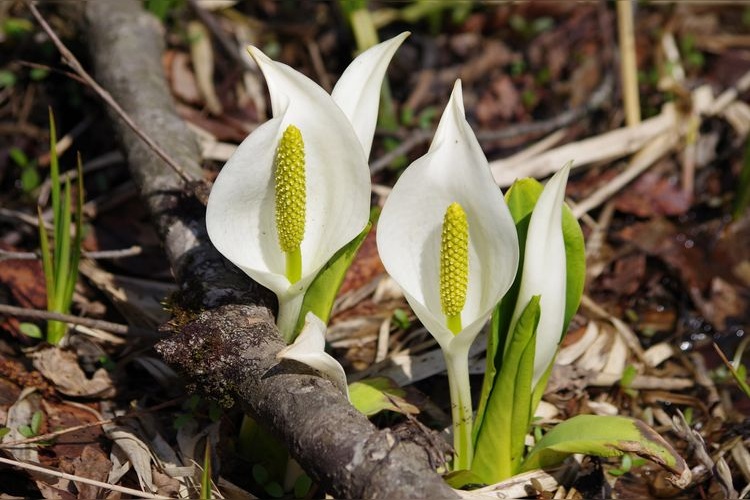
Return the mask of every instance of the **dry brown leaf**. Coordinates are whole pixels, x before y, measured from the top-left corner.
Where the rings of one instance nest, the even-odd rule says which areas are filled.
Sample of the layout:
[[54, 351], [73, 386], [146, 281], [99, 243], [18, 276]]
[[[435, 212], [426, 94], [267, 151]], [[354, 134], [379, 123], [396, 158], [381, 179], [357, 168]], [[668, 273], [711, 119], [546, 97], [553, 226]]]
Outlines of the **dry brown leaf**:
[[50, 347], [42, 349], [31, 354], [34, 367], [46, 378], [52, 382], [57, 390], [65, 395], [79, 397], [110, 397], [116, 393], [113, 383], [107, 371], [103, 368], [97, 369], [92, 378], [88, 378], [79, 365], [75, 353], [55, 347]]
[[[78, 476], [104, 482], [107, 478], [112, 465], [104, 453], [95, 446], [86, 446], [81, 454], [73, 463], [73, 473]], [[78, 499], [84, 499], [97, 498], [101, 497], [101, 489], [95, 486], [89, 484], [75, 482], [78, 492]]]

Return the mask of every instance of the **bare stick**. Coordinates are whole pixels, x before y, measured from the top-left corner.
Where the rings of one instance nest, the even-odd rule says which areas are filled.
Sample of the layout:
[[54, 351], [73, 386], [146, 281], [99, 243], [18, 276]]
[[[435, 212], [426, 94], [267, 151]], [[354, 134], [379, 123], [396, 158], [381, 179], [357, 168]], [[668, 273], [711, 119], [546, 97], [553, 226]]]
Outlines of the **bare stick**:
[[107, 321], [81, 317], [41, 310], [11, 306], [4, 304], [0, 304], [0, 314], [37, 319], [55, 320], [99, 329], [122, 335], [138, 336], [145, 337], [160, 337], [157, 332], [147, 329], [120, 324]]
[[[125, 249], [109, 250], [86, 252], [82, 252], [82, 255], [90, 259], [97, 260], [122, 258], [135, 256], [142, 254], [142, 247], [135, 245]], [[40, 260], [41, 258], [37, 252], [18, 252], [8, 251], [0, 249], [0, 261], [7, 260]]]
[[103, 88], [88, 74], [74, 55], [62, 42], [30, 0], [26, 0], [29, 9], [58, 49], [67, 64], [105, 101], [132, 130], [135, 134], [145, 142], [154, 153], [158, 156], [186, 183], [193, 183], [198, 180], [191, 176], [165, 151], [140, 129], [140, 128], [121, 107], [107, 91]]
[[101, 419], [94, 422], [74, 426], [23, 439], [5, 442], [0, 442], [0, 449], [6, 449], [28, 444], [44, 441], [49, 441], [62, 435], [93, 427], [101, 426], [113, 423], [119, 420], [160, 410], [164, 408], [172, 406], [183, 400], [184, 397], [169, 400], [151, 407], [139, 410], [131, 411], [123, 415], [114, 417], [109, 419]]
[[621, 74], [626, 121], [627, 127], [636, 125], [641, 122], [636, 61], [636, 54], [632, 0], [617, 0], [617, 9], [618, 31], [620, 50]]
[[56, 477], [103, 488], [110, 490], [132, 495], [137, 498], [160, 499], [170, 498], [164, 496], [156, 495], [138, 490], [121, 486], [114, 485], [80, 476], [75, 475], [62, 472], [52, 469], [32, 464], [4, 458], [0, 456], [0, 463], [9, 465]]

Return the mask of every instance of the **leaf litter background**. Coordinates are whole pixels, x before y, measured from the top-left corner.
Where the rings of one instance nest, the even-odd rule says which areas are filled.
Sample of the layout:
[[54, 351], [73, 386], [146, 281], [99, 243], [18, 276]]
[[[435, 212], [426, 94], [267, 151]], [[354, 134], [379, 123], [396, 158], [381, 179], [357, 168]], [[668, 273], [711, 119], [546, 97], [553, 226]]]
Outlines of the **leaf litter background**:
[[[432, 14], [413, 15], [415, 3], [372, 2], [370, 9], [386, 23], [378, 32], [382, 40], [406, 29], [413, 32], [394, 59], [388, 73], [394, 122], [378, 128], [371, 160], [374, 185], [373, 205], [378, 208], [403, 167], [424, 152], [455, 78], [463, 79], [467, 115], [496, 169], [544, 176], [545, 154], [555, 162], [554, 147], [570, 145], [562, 162], [609, 148], [617, 153], [573, 171], [567, 194], [581, 220], [588, 243], [587, 295], [564, 343], [537, 422], [542, 428], [581, 413], [632, 415], [648, 422], [682, 453], [695, 473], [692, 485], [682, 492], [673, 488], [655, 465], [587, 459], [563, 491], [577, 497], [726, 497], [743, 491], [750, 481], [750, 454], [746, 448], [748, 400], [736, 387], [713, 347], [714, 342], [731, 358], [746, 338], [750, 279], [750, 216], [740, 202], [750, 188], [740, 182], [750, 121], [748, 94], [750, 6], [640, 3], [636, 10], [636, 45], [643, 127], [640, 141], [606, 134], [623, 126], [615, 9], [610, 3], [432, 4]], [[38, 250], [35, 205], [49, 196], [48, 105], [57, 116], [62, 166], [72, 168], [76, 151], [81, 151], [86, 168], [85, 251], [124, 250], [120, 257], [83, 260], [72, 314], [146, 328], [151, 336], [127, 337], [101, 329], [76, 326], [65, 349], [49, 348], [19, 331], [24, 318], [0, 315], [0, 424], [10, 429], [0, 444], [1, 456], [37, 462], [76, 475], [173, 497], [194, 487], [207, 436], [213, 446], [215, 481], [221, 494], [267, 494], [246, 474], [250, 466], [234, 452], [240, 416], [185, 393], [176, 374], [152, 350], [159, 325], [170, 319], [164, 305], [173, 289], [169, 268], [114, 138], [102, 103], [80, 83], [68, 77], [55, 49], [21, 2], [2, 2], [0, 14], [0, 303], [44, 310], [46, 301], [40, 262], [27, 253]], [[163, 23], [167, 47], [162, 63], [179, 111], [201, 142], [206, 178], [212, 180], [237, 143], [269, 116], [263, 78], [224, 48], [254, 44], [330, 89], [357, 47], [339, 3], [151, 1], [145, 3]], [[374, 234], [369, 234], [343, 286], [328, 335], [330, 345], [353, 379], [386, 376], [405, 389], [397, 409], [438, 430], [449, 424], [447, 386], [437, 345], [415, 319], [395, 284], [386, 277], [376, 252]], [[120, 497], [123, 493], [0, 466], [1, 495], [58, 498]], [[626, 186], [606, 192], [632, 164], [631, 155], [664, 131], [675, 139]], [[43, 13], [68, 46], [84, 61], [87, 48], [62, 5], [44, 7]], [[33, 426], [36, 434], [80, 427], [33, 444], [23, 444], [22, 426]], [[391, 411], [374, 417], [379, 425], [394, 425], [407, 417]], [[652, 129], [653, 118], [680, 112], [665, 129]], [[737, 95], [719, 110], [715, 98], [733, 88]], [[689, 426], [673, 424], [678, 409], [685, 415]], [[484, 365], [477, 345], [476, 371]], [[593, 145], [580, 141], [600, 137]]]

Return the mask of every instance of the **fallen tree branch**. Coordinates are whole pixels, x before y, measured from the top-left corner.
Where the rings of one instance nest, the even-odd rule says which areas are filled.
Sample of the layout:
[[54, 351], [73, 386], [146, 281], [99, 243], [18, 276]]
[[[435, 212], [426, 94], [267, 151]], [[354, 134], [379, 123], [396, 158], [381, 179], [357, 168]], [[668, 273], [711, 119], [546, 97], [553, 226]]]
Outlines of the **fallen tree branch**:
[[304, 368], [297, 364], [279, 363], [275, 356], [285, 344], [278, 334], [272, 317], [266, 308], [231, 305], [203, 313], [179, 334], [161, 342], [159, 349], [168, 362], [191, 374], [204, 391], [223, 401], [238, 401], [246, 412], [272, 427], [284, 440], [294, 457], [313, 478], [338, 498], [449, 498], [457, 496], [430, 467], [427, 450], [410, 441], [402, 441], [390, 430], [376, 430], [365, 416], [356, 411], [330, 381], [314, 375], [300, 373]]
[[[434, 471], [426, 450], [410, 441], [402, 441], [392, 432], [378, 430], [349, 404], [345, 397], [324, 379], [299, 372], [299, 367], [278, 364], [275, 355], [284, 346], [266, 305], [275, 303], [271, 295], [224, 260], [208, 241], [204, 220], [205, 210], [194, 198], [183, 196], [182, 181], [127, 126], [114, 118], [132, 172], [161, 237], [181, 291], [179, 303], [192, 310], [208, 309], [183, 328], [181, 333], [161, 342], [158, 348], [169, 362], [174, 364], [208, 393], [221, 398], [226, 403], [234, 401], [281, 437], [293, 455], [313, 478], [337, 497], [422, 497], [445, 498], [457, 496]], [[100, 83], [153, 140], [157, 142], [196, 178], [201, 178], [197, 146], [192, 135], [176, 113], [164, 79], [160, 61], [163, 45], [155, 20], [143, 12], [137, 0], [121, 0], [117, 2], [84, 2], [84, 31]]]

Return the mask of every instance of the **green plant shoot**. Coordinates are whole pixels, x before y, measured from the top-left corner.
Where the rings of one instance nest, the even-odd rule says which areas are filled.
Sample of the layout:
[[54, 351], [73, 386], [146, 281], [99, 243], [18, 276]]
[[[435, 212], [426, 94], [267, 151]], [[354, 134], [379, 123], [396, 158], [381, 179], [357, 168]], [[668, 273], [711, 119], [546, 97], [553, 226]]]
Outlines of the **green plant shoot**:
[[[70, 310], [74, 289], [77, 279], [82, 233], [83, 181], [82, 162], [79, 154], [77, 161], [78, 174], [77, 179], [76, 213], [74, 234], [71, 238], [72, 206], [71, 183], [69, 177], [65, 179], [65, 187], [62, 191], [56, 147], [57, 143], [54, 115], [50, 109], [49, 115], [50, 125], [50, 157], [51, 193], [53, 216], [53, 237], [51, 245], [47, 228], [42, 215], [42, 209], [38, 206], [39, 235], [47, 297], [47, 309], [52, 312], [67, 314]], [[66, 332], [66, 324], [60, 321], [48, 320], [47, 325], [47, 341], [52, 344], [59, 344]]]

